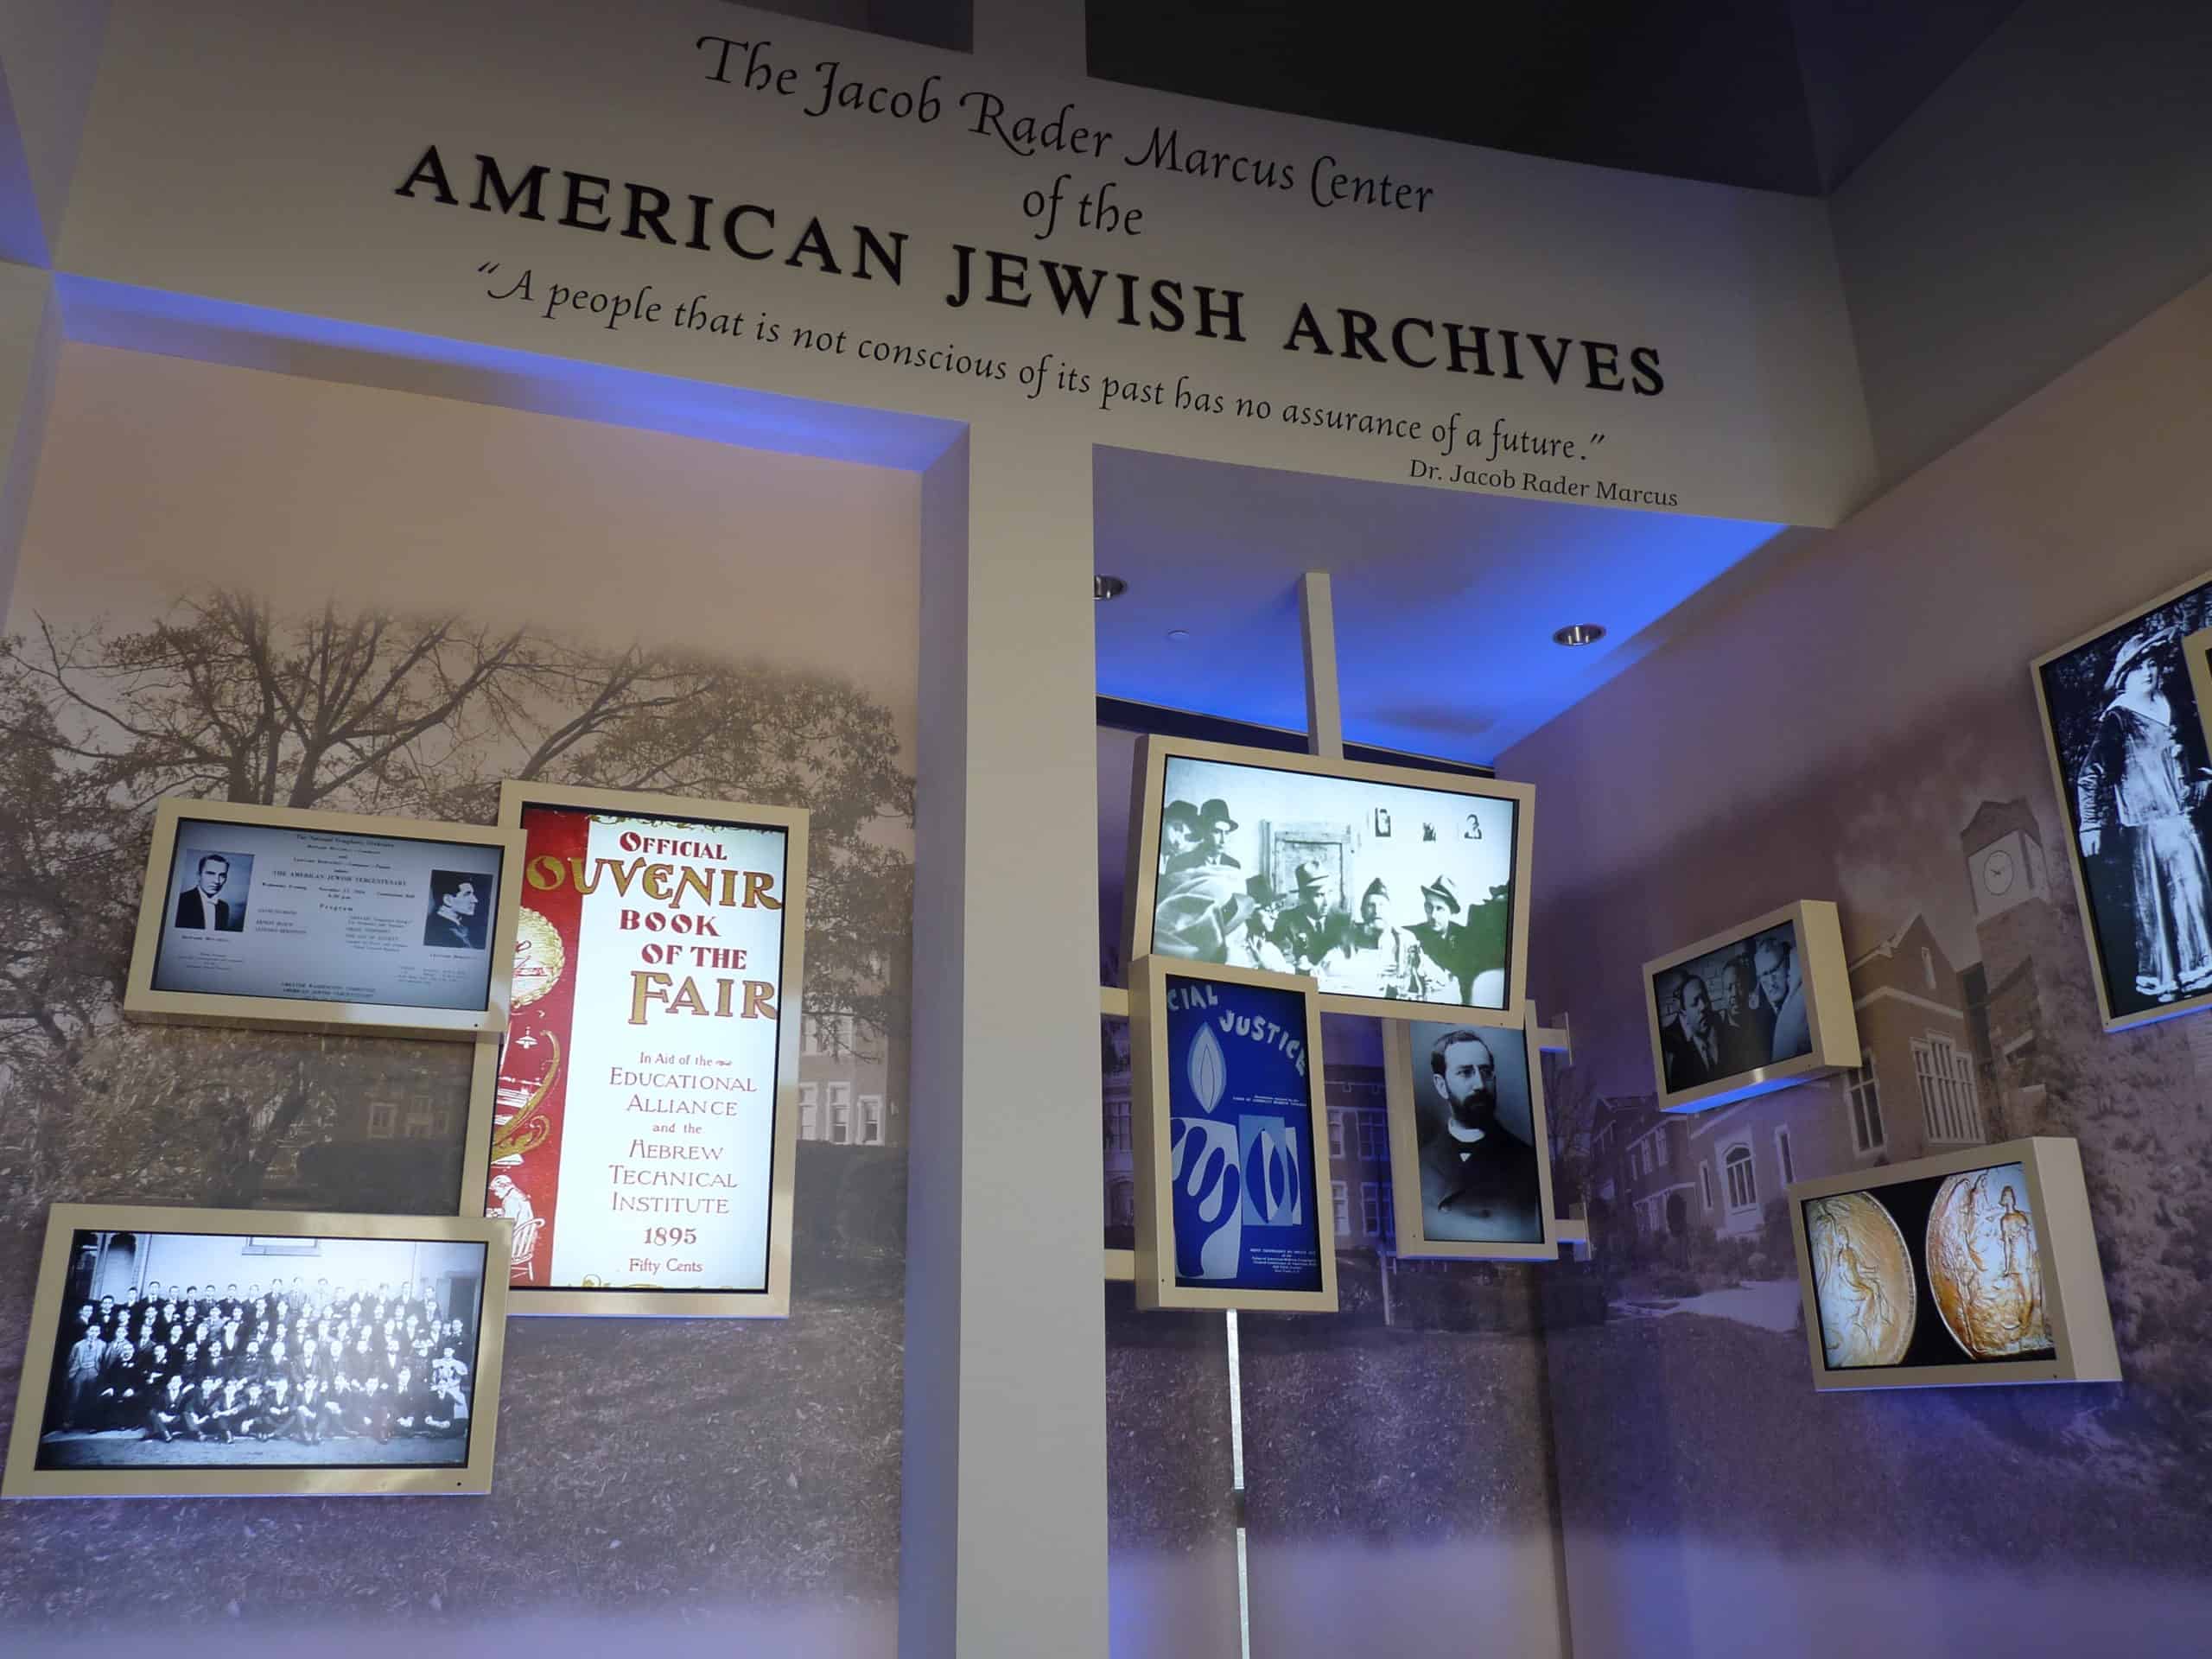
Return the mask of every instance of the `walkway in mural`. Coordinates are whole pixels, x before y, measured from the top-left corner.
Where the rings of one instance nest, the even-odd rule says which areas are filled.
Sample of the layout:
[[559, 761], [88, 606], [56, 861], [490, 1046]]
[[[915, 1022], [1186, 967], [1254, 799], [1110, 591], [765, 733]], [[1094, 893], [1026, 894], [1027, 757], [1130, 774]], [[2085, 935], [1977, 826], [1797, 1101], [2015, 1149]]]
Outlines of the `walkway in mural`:
[[1681, 1313], [1694, 1313], [1732, 1320], [1767, 1331], [1789, 1332], [1798, 1329], [1801, 1294], [1798, 1281], [1793, 1279], [1749, 1282], [1680, 1299], [1640, 1297], [1609, 1303], [1609, 1311], [1615, 1319], [1650, 1319]]

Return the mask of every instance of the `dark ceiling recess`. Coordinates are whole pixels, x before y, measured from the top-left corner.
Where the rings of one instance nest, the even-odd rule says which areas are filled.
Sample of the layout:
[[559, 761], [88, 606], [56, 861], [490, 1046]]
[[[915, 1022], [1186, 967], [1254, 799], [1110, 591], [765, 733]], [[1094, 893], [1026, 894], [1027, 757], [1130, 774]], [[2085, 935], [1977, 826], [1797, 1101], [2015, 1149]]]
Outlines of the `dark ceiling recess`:
[[2011, 13], [2019, 0], [1593, 0], [1488, 7], [1351, 6], [1314, 0], [1095, 0], [1087, 8], [1089, 70], [1092, 77], [1230, 103], [1575, 162], [1817, 197], [1832, 190]]

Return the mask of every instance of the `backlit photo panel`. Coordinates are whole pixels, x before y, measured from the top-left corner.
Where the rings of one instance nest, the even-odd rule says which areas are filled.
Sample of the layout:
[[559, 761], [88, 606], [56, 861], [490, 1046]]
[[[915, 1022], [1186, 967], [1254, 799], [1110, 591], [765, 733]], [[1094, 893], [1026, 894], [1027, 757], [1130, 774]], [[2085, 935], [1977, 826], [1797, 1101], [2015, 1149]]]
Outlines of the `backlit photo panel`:
[[1657, 1103], [1663, 1110], [1703, 1110], [1859, 1065], [1862, 1060], [1837, 907], [1831, 902], [1803, 899], [1643, 964], [1645, 998]]
[[52, 1212], [6, 1480], [10, 1496], [483, 1491], [488, 1484], [504, 1306], [504, 1226], [486, 1222], [62, 1205]]
[[2117, 1379], [2116, 1358], [2074, 1141], [2045, 1138], [2015, 1141], [1790, 1187], [1808, 1329], [1818, 1387], [1875, 1387], [2035, 1381]]
[[1330, 1010], [1409, 1019], [1425, 1009], [1506, 1009], [1517, 994], [1526, 950], [1527, 842], [1534, 796], [1526, 787], [1477, 778], [1287, 755], [1151, 737], [1140, 779], [1132, 900], [1133, 951], [1313, 977]]
[[236, 1026], [295, 1027], [463, 1039], [494, 1033], [505, 1027], [519, 838], [493, 828], [170, 798], [157, 804], [124, 1001], [126, 1015], [152, 1020]]
[[1384, 1030], [1386, 1084], [1398, 1252], [1402, 1255], [1496, 1259], [1547, 1259], [1556, 1255], [1541, 1058], [1524, 1006], [1510, 1015], [1469, 1016], [1456, 1022], [1416, 1021]]
[[2212, 581], [2201, 578], [2036, 661], [2032, 671], [2055, 785], [2068, 820], [2067, 844], [2106, 1028], [2114, 1030], [2212, 1005], [2212, 841], [2208, 832], [2208, 794], [2212, 794], [2212, 760], [2196, 688], [2204, 676], [2190, 666], [2187, 637], [2212, 625]]
[[1335, 1311], [1334, 1235], [1323, 1218], [1330, 1181], [1323, 1109], [1318, 1000], [1311, 980], [1152, 956], [1133, 963], [1130, 1000], [1135, 1070], [1136, 1300], [1138, 1307]]
[[485, 1210], [513, 1224], [510, 1279], [518, 1312], [779, 1317], [787, 1311], [790, 1206], [805, 889], [805, 812], [512, 782], [503, 792], [502, 817], [524, 832], [526, 873], [516, 929], [512, 1025], [499, 1059], [486, 1157]]

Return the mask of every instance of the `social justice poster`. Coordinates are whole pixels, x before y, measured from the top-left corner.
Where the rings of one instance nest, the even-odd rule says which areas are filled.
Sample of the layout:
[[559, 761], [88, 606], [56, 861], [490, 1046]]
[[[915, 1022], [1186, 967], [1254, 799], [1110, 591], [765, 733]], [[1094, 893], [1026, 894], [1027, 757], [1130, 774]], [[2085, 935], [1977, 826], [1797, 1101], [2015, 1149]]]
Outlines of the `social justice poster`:
[[524, 805], [524, 875], [514, 969], [512, 1018], [498, 1078], [486, 1212], [514, 1222], [511, 1283], [518, 1288], [743, 1292], [766, 1288], [782, 963], [786, 831], [777, 828], [606, 814], [569, 806]]
[[1313, 1079], [1308, 1065], [1305, 999], [1295, 991], [1168, 976], [1166, 988], [1173, 1220], [1177, 1285], [1195, 1289], [1321, 1291], [1320, 1243], [1312, 1166]]

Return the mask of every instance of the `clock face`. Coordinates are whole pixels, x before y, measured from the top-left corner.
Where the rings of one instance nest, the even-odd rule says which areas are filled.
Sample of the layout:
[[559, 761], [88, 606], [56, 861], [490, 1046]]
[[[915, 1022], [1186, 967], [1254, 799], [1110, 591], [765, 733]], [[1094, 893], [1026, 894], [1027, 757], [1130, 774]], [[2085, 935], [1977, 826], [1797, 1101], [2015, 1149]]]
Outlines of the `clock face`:
[[2018, 868], [2012, 855], [2006, 850], [2000, 849], [1991, 853], [1983, 862], [1982, 879], [1986, 890], [1993, 895], [2001, 895], [2008, 892], [2017, 879]]

